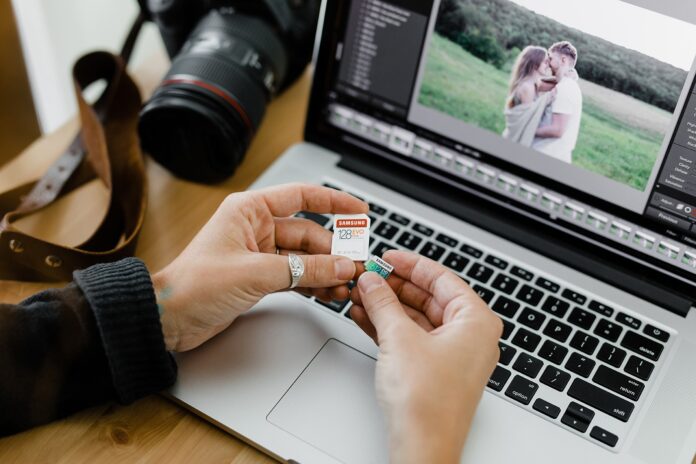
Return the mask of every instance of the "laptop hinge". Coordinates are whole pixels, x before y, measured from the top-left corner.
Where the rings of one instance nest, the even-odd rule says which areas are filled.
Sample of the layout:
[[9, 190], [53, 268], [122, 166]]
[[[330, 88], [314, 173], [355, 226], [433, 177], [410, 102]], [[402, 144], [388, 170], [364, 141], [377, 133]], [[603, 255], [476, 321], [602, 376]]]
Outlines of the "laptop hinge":
[[656, 271], [636, 265], [635, 261], [616, 255], [611, 255], [603, 248], [580, 239], [569, 239], [567, 234], [520, 214], [487, 201], [461, 189], [443, 182], [426, 182], [424, 176], [418, 181], [418, 174], [396, 163], [385, 160], [373, 155], [368, 158], [361, 155], [342, 153], [340, 167], [388, 187], [398, 192], [539, 253], [666, 309], [684, 318], [695, 304], [692, 292], [675, 289], [672, 280]]

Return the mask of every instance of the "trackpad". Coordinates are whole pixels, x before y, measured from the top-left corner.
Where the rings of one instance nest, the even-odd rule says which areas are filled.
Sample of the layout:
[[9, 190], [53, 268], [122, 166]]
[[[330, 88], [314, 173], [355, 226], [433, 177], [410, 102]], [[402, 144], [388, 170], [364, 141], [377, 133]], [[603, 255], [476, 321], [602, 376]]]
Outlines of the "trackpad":
[[375, 360], [368, 356], [332, 338], [322, 348], [268, 415], [268, 421], [318, 449], [345, 463], [388, 463], [387, 433], [383, 418], [375, 396], [374, 381]]

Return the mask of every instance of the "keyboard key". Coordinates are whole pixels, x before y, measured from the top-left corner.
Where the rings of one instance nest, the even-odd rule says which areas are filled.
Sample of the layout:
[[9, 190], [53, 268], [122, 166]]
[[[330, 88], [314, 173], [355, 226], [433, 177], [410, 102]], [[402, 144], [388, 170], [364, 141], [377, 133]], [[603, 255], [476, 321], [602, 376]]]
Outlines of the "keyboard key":
[[594, 330], [595, 334], [600, 336], [613, 342], [617, 341], [622, 331], [622, 327], [606, 319], [602, 318], [598, 323]]
[[495, 293], [489, 289], [488, 289], [477, 284], [472, 287], [474, 291], [476, 291], [479, 296], [484, 302], [488, 304], [492, 299], [495, 295]]
[[553, 419], [557, 418], [560, 413], [561, 409], [558, 407], [540, 398], [538, 398], [533, 405], [533, 409]]
[[450, 247], [455, 247], [458, 245], [458, 241], [455, 239], [444, 234], [441, 233], [436, 236], [436, 240]]
[[565, 324], [554, 319], [551, 319], [545, 328], [543, 332], [544, 334], [561, 342], [565, 342], [570, 334], [572, 330], [571, 326]]
[[541, 300], [544, 294], [543, 292], [539, 290], [528, 285], [523, 285], [516, 297], [521, 300], [527, 304], [531, 306], [537, 306]]
[[518, 357], [513, 366], [513, 369], [528, 376], [532, 379], [536, 377], [543, 366], [543, 362], [540, 360], [526, 353], [521, 353]]
[[593, 300], [589, 303], [588, 307], [592, 310], [607, 317], [611, 317], [614, 311], [614, 309], [602, 303]]
[[657, 328], [650, 324], [647, 324], [644, 329], [643, 332], [647, 335], [656, 339], [662, 342], [666, 342], [669, 340], [670, 334], [663, 330]]
[[469, 262], [469, 259], [462, 256], [454, 252], [450, 252], [447, 256], [443, 262], [443, 264], [456, 272], [462, 272]]
[[511, 374], [510, 371], [500, 366], [496, 366], [490, 378], [489, 378], [487, 386], [496, 391], [501, 391]]
[[535, 311], [530, 308], [525, 308], [518, 319], [519, 322], [537, 331], [541, 326], [546, 318], [545, 315], [537, 311]]
[[579, 419], [587, 423], [591, 422], [594, 417], [595, 412], [588, 408], [580, 404], [575, 402], [571, 402], [567, 408], [566, 413]]
[[339, 191], [341, 191], [342, 190], [338, 187], [332, 184], [325, 182], [322, 184], [325, 188], [326, 187]]
[[526, 350], [530, 352], [534, 352], [540, 341], [541, 337], [538, 335], [527, 330], [523, 328], [520, 328], [515, 335], [512, 340], [513, 344]]
[[618, 394], [634, 401], [637, 401], [641, 395], [645, 385], [641, 382], [606, 366], [600, 365], [592, 378], [594, 382]]
[[370, 211], [378, 215], [382, 216], [386, 214], [387, 213], [386, 209], [378, 205], [373, 203], [369, 203], [369, 207]]
[[429, 237], [433, 235], [434, 231], [433, 229], [418, 223], [416, 223], [412, 226], [413, 230], [426, 236]]
[[494, 266], [500, 269], [504, 270], [507, 268], [508, 264], [506, 261], [493, 255], [489, 255], [485, 258], [485, 262]]
[[575, 352], [571, 354], [571, 355], [568, 361], [565, 366], [565, 368], [583, 377], [587, 378], [590, 374], [596, 363], [588, 357], [583, 356]]
[[474, 263], [469, 270], [466, 275], [484, 284], [488, 282], [494, 271], [490, 268], [482, 264]]
[[521, 305], [517, 302], [509, 299], [501, 295], [491, 307], [494, 311], [500, 314], [512, 319]]
[[621, 343], [621, 346], [644, 356], [653, 361], [657, 361], [663, 349], [663, 345], [653, 340], [647, 338], [635, 332], [628, 330]]
[[420, 237], [409, 232], [403, 232], [397, 240], [397, 244], [398, 244], [409, 250], [415, 250], [422, 241]]
[[646, 381], [648, 380], [654, 368], [653, 364], [649, 362], [632, 355], [627, 362], [624, 371]]
[[481, 257], [483, 254], [483, 252], [469, 245], [465, 244], [463, 244], [459, 250], [477, 259]]
[[568, 303], [553, 296], [549, 296], [542, 305], [542, 309], [547, 312], [560, 318], [563, 318], [570, 306]]
[[572, 301], [580, 305], [585, 305], [583, 304], [587, 301], [587, 297], [579, 293], [569, 289], [564, 289], [562, 293], [563, 297]]
[[589, 426], [589, 423], [584, 422], [566, 413], [561, 419], [562, 423], [582, 433], [586, 431]]
[[615, 435], [597, 426], [594, 426], [591, 431], [590, 434], [591, 437], [605, 444], [610, 447], [614, 447], [618, 441], [618, 437]]
[[603, 412], [623, 422], [627, 422], [634, 408], [633, 404], [582, 379], [576, 378], [572, 383], [568, 391], [568, 395], [575, 399]]
[[397, 223], [405, 226], [409, 224], [411, 220], [403, 216], [396, 213], [393, 213], [389, 215], [389, 219]]
[[526, 270], [517, 266], [513, 266], [510, 271], [513, 275], [527, 281], [531, 282], [534, 278], [534, 274], [529, 271]]
[[540, 378], [540, 382], [558, 391], [563, 391], [570, 380], [571, 376], [566, 372], [553, 366], [548, 365], [545, 369]]
[[552, 362], [555, 364], [560, 365], [563, 361], [568, 353], [568, 349], [549, 340], [546, 340], [537, 354], [542, 358]]
[[374, 233], [390, 241], [397, 233], [399, 229], [395, 226], [387, 222], [382, 222], [375, 228]]
[[307, 211], [301, 211], [295, 214], [295, 218], [301, 218], [310, 220], [318, 224], [323, 227], [330, 221], [330, 218], [321, 214], [319, 214]]
[[634, 329], [639, 329], [641, 325], [641, 321], [633, 317], [621, 312], [619, 312], [616, 317], [617, 321]]
[[341, 300], [333, 300], [327, 303], [317, 299], [316, 301], [323, 306], [330, 309], [335, 312], [339, 313], [343, 310], [350, 300], [351, 299]]
[[438, 261], [445, 251], [445, 248], [435, 244], [431, 242], [426, 242], [419, 252], [420, 254], [429, 258], [433, 260]]
[[491, 285], [495, 289], [499, 290], [509, 295], [511, 295], [517, 287], [520, 281], [508, 276], [501, 273], [496, 277]]
[[395, 249], [394, 247], [383, 242], [378, 242], [376, 246], [373, 248], [372, 253], [380, 257], [385, 253], [390, 250]]
[[574, 348], [584, 353], [589, 355], [593, 354], [599, 343], [599, 339], [593, 336], [588, 334], [581, 331], [577, 331], [571, 340], [570, 345]]
[[499, 342], [499, 346], [500, 354], [499, 363], [503, 365], [509, 365], [517, 351], [516, 349], [512, 347], [501, 342]]
[[601, 361], [611, 365], [615, 367], [619, 367], [623, 361], [626, 356], [626, 351], [616, 347], [608, 343], [604, 343], [598, 353], [597, 358]]
[[516, 326], [512, 323], [504, 319], [502, 319], [503, 325], [503, 332], [501, 336], [502, 340], [506, 340], [509, 338], [515, 327]]
[[515, 376], [506, 390], [505, 395], [525, 405], [529, 404], [538, 389], [538, 384], [527, 379], [519, 375], [515, 375]]
[[568, 317], [568, 322], [575, 325], [587, 330], [591, 327], [596, 318], [594, 314], [577, 307], [576, 306]]
[[541, 277], [540, 277], [536, 280], [536, 284], [540, 287], [553, 293], [557, 293], [560, 289], [559, 285], [553, 282], [548, 280]]

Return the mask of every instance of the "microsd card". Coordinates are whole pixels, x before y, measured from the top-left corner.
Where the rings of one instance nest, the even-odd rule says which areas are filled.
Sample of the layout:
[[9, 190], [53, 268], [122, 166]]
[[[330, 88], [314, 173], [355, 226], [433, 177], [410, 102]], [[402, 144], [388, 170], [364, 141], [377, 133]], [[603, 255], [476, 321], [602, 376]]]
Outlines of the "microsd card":
[[375, 272], [379, 274], [382, 278], [387, 279], [393, 270], [393, 266], [388, 263], [377, 256], [373, 255], [365, 264], [365, 270], [369, 272]]
[[368, 259], [369, 253], [370, 219], [366, 214], [361, 214], [357, 215], [334, 215], [334, 228], [331, 254], [348, 257], [354, 261], [364, 261]]

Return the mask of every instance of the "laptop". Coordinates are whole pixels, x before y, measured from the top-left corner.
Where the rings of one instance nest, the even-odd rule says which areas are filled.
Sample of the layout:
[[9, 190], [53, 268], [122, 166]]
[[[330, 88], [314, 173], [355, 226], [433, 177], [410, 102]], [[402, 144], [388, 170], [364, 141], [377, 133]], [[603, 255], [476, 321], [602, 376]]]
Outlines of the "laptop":
[[[414, 251], [441, 263], [470, 284], [504, 322], [499, 361], [486, 387], [461, 458], [461, 463], [691, 463], [696, 451], [696, 93], [696, 3], [683, 1], [555, 0], [337, 0], [323, 2], [304, 142], [290, 148], [253, 184], [253, 189], [289, 182], [322, 184], [354, 194], [370, 203], [372, 253], [379, 255], [392, 248]], [[388, 463], [386, 428], [374, 394], [375, 345], [350, 318], [350, 301], [321, 302], [290, 291], [268, 296], [219, 336], [192, 352], [178, 354], [179, 378], [169, 394], [177, 401], [214, 424], [280, 460], [303, 463]], [[331, 216], [300, 212], [300, 216], [332, 228]]]

